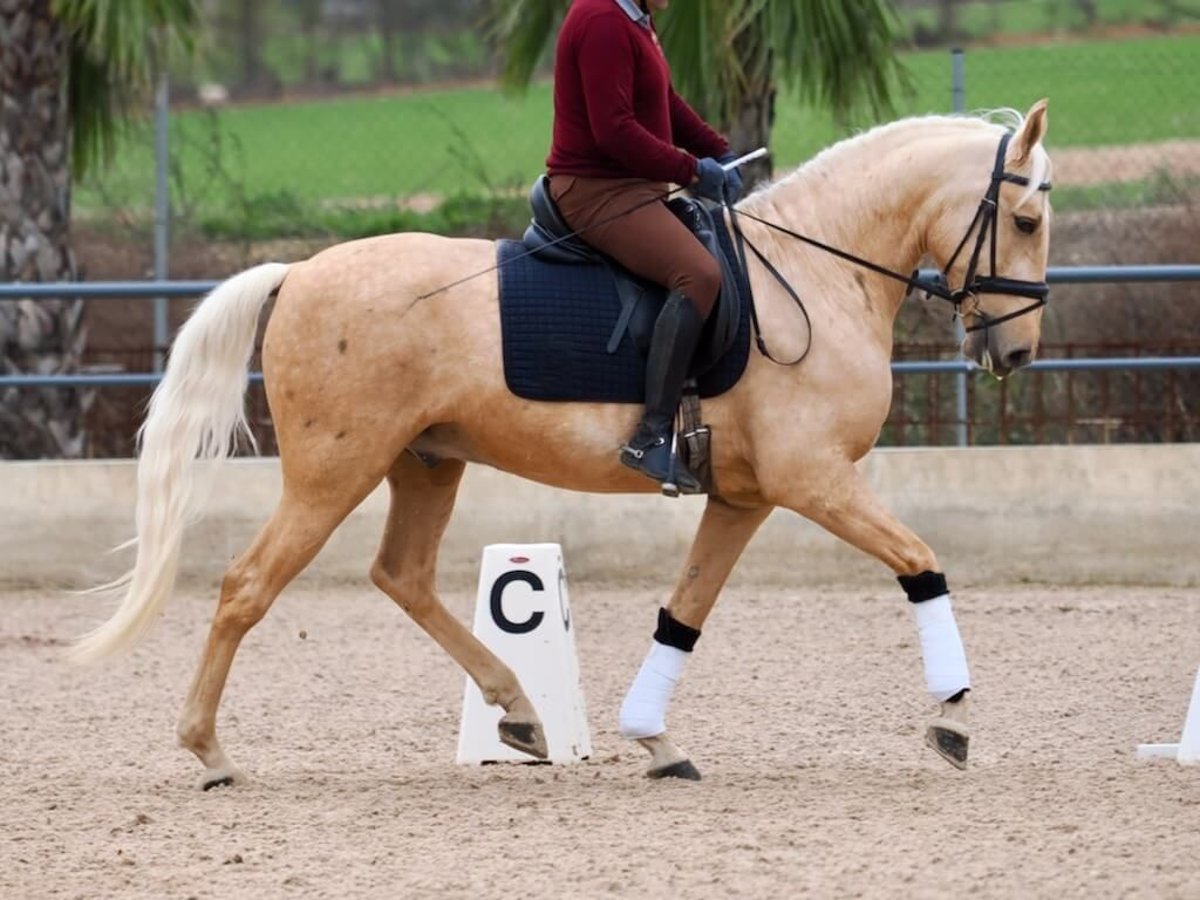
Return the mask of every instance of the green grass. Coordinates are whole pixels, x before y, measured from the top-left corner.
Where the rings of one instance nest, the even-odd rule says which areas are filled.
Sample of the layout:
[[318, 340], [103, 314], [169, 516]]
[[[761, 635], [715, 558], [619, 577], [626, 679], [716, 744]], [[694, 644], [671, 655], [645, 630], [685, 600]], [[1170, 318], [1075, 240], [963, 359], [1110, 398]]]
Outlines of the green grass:
[[[957, 15], [957, 27], [970, 38], [981, 38], [996, 34], [1013, 35], [1043, 34], [1084, 29], [1089, 24], [1076, 4], [1059, 0], [1008, 0], [1000, 4], [988, 0], [960, 3]], [[1181, 18], [1180, 13], [1169, 8], [1166, 4], [1144, 0], [1097, 0], [1097, 24], [1112, 26], [1129, 24], [1163, 26], [1173, 24]], [[901, 10], [900, 17], [910, 35], [918, 27], [930, 34], [936, 29], [937, 9], [931, 6]]]
[[[1200, 35], [1179, 35], [1123, 41], [1064, 42], [1030, 46], [969, 49], [965, 58], [967, 109], [985, 109], [1009, 106], [1024, 110], [1041, 97], [1051, 98], [1049, 146], [1100, 146], [1200, 137], [1200, 106], [1190, 99], [1200, 93]], [[780, 165], [794, 165], [840, 136], [830, 118], [780, 100], [773, 147]], [[912, 115], [949, 110], [951, 67], [948, 51], [933, 50], [907, 54], [903, 57], [916, 85], [916, 94], [902, 103], [899, 114]]]
[[[436, 80], [477, 76], [489, 69], [492, 56], [482, 36], [476, 30], [444, 33], [399, 32], [394, 39], [393, 64], [398, 80], [411, 84], [428, 83]], [[317, 45], [314, 62], [322, 80], [345, 86], [371, 86], [380, 79], [383, 44], [377, 32], [324, 37]], [[302, 86], [306, 81], [309, 52], [306, 38], [295, 30], [295, 26], [285, 21], [271, 30], [263, 50], [263, 62], [283, 86]], [[180, 76], [198, 75], [203, 79], [237, 84], [240, 63], [234, 48], [214, 43], [197, 72], [182, 67]]]
[[[550, 98], [548, 86], [536, 86], [525, 98], [508, 98], [488, 89], [468, 89], [401, 96], [360, 97], [260, 107], [233, 108], [219, 113], [222, 130], [231, 137], [246, 182], [262, 191], [289, 190], [304, 199], [344, 200], [496, 188], [523, 182], [542, 165], [548, 139]], [[184, 144], [203, 142], [206, 134], [205, 116], [192, 113], [179, 116], [175, 124]]]
[[1015, 48], [971, 50], [967, 58], [967, 96], [971, 107], [1005, 105], [1024, 107], [1040, 96], [1049, 96], [1053, 105], [1050, 143], [1065, 146], [1115, 145], [1200, 136], [1200, 107], [1193, 101], [1200, 89], [1200, 34], [1121, 41], [1067, 43]]
[[[172, 144], [176, 160], [176, 206], [201, 221], [229, 220], [258, 207], [288, 208], [302, 229], [314, 211], [357, 206], [395, 212], [395, 199], [415, 195], [510, 194], [521, 191], [542, 168], [549, 141], [551, 111], [550, 85], [535, 84], [524, 97], [510, 97], [489, 89], [463, 89], [226, 108], [214, 117], [200, 111], [179, 112], [172, 119]], [[1139, 143], [1174, 138], [1200, 138], [1200, 35], [1175, 35], [1126, 41], [1073, 42], [969, 50], [966, 61], [968, 109], [1014, 106], [1023, 109], [1041, 96], [1051, 97], [1050, 147]], [[95, 215], [122, 205], [146, 209], [152, 198], [153, 170], [149, 132], [144, 129], [125, 139], [113, 170], [80, 186], [75, 199], [79, 213]], [[841, 135], [829, 116], [781, 96], [772, 144], [779, 170], [795, 166]], [[950, 59], [945, 50], [905, 54], [917, 91], [900, 105], [899, 115], [947, 111], [950, 106]]]

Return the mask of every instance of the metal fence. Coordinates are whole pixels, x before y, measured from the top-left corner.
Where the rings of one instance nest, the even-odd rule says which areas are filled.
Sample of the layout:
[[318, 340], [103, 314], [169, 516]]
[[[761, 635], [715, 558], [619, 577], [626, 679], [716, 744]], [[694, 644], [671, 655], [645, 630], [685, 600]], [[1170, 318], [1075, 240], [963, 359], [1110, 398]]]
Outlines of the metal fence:
[[[1017, 379], [1000, 382], [972, 377], [982, 370], [966, 359], [932, 359], [943, 347], [918, 343], [896, 345], [893, 409], [881, 436], [882, 445], [951, 445], [1025, 443], [1090, 443], [1200, 440], [1200, 337], [1184, 337], [1167, 343], [1044, 344], [1041, 358]], [[147, 341], [142, 350], [111, 352], [96, 347], [87, 358], [92, 370], [71, 374], [21, 374], [0, 376], [0, 388], [105, 388], [111, 394], [123, 393], [126, 403], [139, 406], [162, 375], [150, 370], [167, 348]], [[217, 283], [212, 281], [134, 282], [0, 285], [0, 301], [21, 299], [84, 298], [91, 300], [190, 298], [209, 292]], [[1052, 267], [1046, 277], [1051, 284], [1138, 283], [1200, 281], [1200, 265]], [[271, 453], [275, 445], [259, 371], [251, 372], [250, 419], [263, 449]], [[134, 416], [115, 416], [126, 427], [131, 442]], [[921, 279], [932, 281], [936, 273], [923, 269]]]
[[[191, 101], [168, 110], [169, 85], [160, 84], [157, 120], [123, 138], [114, 168], [79, 185], [73, 196], [77, 231], [112, 229], [117, 222], [146, 241], [154, 230], [156, 282], [70, 288], [70, 296], [156, 297], [153, 340], [140, 351], [91, 347], [86, 362], [96, 369], [53, 380], [54, 385], [105, 386], [104, 398], [127, 396], [130, 409], [143, 401], [165, 352], [168, 330], [166, 297], [198, 296], [210, 282], [164, 283], [170, 272], [168, 222], [206, 235], [278, 236], [302, 222], [307, 234], [340, 234], [329, 217], [431, 209], [459, 192], [515, 197], [542, 169], [550, 133], [550, 84], [540, 78], [523, 98], [503, 95], [493, 84], [433, 85], [420, 90], [375, 89], [348, 73], [383, 47], [368, 28], [342, 43], [340, 87], [353, 83], [366, 90], [284, 93], [270, 101], [247, 99], [206, 109]], [[1052, 100], [1048, 142], [1055, 165], [1056, 261], [1131, 259], [1178, 265], [1174, 270], [1143, 268], [1149, 280], [1193, 278], [1200, 227], [1200, 106], [1191, 99], [1200, 95], [1200, 36], [1191, 13], [1151, 20], [1147, 8], [1126, 20], [1123, 5], [1102, 0], [1093, 5], [1110, 31], [1072, 31], [1078, 24], [1053, 12], [1066, 4], [959, 4], [967, 36], [1008, 35], [962, 53], [938, 49], [904, 52], [914, 90], [901, 98], [897, 116], [1027, 105], [1046, 95]], [[897, 343], [893, 411], [882, 442], [951, 444], [1089, 440], [1194, 440], [1200, 391], [1195, 326], [1171, 343], [1150, 335], [1142, 347], [1087, 337], [1043, 344], [1041, 360], [1023, 377], [993, 386], [964, 361], [932, 358], [933, 345]], [[839, 122], [783, 93], [778, 98], [771, 140], [777, 172], [795, 165], [849, 132], [875, 123], [868, 116]], [[1070, 284], [1122, 281], [1130, 269], [1056, 267], [1050, 280]], [[304, 62], [278, 40], [284, 18], [271, 24], [277, 70], [299, 76]], [[0, 376], [0, 387], [45, 385], [52, 376]], [[270, 428], [260, 386], [251, 390], [251, 408], [265, 433]], [[20, 285], [21, 297], [49, 296], [56, 286]], [[914, 29], [924, 14], [904, 12]], [[377, 231], [396, 229], [380, 218]], [[0, 299], [14, 291], [0, 285]]]

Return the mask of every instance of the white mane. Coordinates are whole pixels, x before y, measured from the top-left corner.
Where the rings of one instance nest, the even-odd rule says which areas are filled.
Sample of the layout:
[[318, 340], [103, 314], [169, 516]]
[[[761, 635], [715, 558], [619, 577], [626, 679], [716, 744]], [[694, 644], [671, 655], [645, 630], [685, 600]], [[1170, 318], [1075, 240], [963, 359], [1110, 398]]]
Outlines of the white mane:
[[[1014, 108], [999, 108], [966, 114], [913, 116], [878, 125], [829, 146], [790, 173], [777, 180], [762, 185], [754, 191], [755, 195], [802, 176], [806, 173], [858, 149], [864, 144], [889, 134], [919, 126], [926, 128], [933, 126], [962, 126], [991, 130], [998, 137], [1006, 131], [1017, 132], [1023, 125], [1026, 117]], [[1046, 179], [1049, 169], [1049, 157], [1040, 143], [1034, 153], [1029, 174], [1030, 185], [1019, 199], [1017, 205], [1026, 201]]]

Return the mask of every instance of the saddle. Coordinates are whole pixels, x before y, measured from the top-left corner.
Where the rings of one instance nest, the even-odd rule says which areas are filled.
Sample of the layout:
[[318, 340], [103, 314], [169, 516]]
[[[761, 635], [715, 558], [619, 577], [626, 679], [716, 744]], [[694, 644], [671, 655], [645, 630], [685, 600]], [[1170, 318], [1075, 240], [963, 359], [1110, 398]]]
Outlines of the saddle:
[[[574, 236], [548, 193], [548, 178], [541, 176], [531, 192], [532, 221], [521, 241], [499, 239], [496, 244], [503, 365], [506, 385], [515, 396], [535, 401], [643, 404], [645, 396], [645, 367], [655, 323], [669, 293], [665, 288], [638, 277]], [[677, 199], [667, 205], [718, 260], [723, 278], [719, 298], [707, 321], [684, 388], [681, 404], [680, 457], [707, 493], [712, 490], [708, 427], [701, 423], [700, 399], [721, 395], [738, 382], [749, 360], [751, 303], [748, 280], [736, 262], [734, 246], [724, 220], [696, 201]]]
[[[584, 239], [574, 236], [550, 194], [548, 176], [543, 174], [535, 182], [529, 195], [533, 218], [522, 237], [522, 245], [537, 259], [552, 264], [601, 266], [610, 274], [620, 301], [621, 310], [607, 344], [607, 353], [614, 353], [627, 332], [643, 358], [647, 357], [654, 326], [668, 293], [666, 288], [633, 274], [611, 258], [589, 246]], [[739, 334], [743, 300], [740, 273], [722, 247], [710, 208], [696, 200], [676, 196], [667, 202], [668, 209], [692, 232], [717, 260], [721, 271], [721, 289], [692, 362], [690, 377], [697, 378], [708, 371], [732, 349]]]

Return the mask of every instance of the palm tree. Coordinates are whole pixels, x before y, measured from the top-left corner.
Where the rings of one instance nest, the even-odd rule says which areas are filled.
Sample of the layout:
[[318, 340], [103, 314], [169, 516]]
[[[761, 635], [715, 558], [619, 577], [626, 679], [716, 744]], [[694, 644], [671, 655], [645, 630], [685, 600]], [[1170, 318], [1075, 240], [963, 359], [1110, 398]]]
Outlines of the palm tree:
[[[68, 238], [72, 179], [90, 166], [110, 158], [116, 131], [171, 49], [187, 47], [198, 20], [195, 0], [5, 0], [0, 3], [0, 169], [0, 282], [74, 281], [77, 273]], [[82, 300], [30, 301], [0, 301], [0, 373], [65, 373], [77, 369], [85, 343]], [[72, 389], [0, 389], [0, 458], [76, 457], [84, 454], [86, 394]]]
[[[894, 86], [908, 83], [894, 50], [898, 26], [889, 0], [690, 0], [672, 5], [659, 17], [662, 39], [679, 92], [730, 138], [731, 145], [740, 152], [769, 144], [778, 86], [791, 88], [803, 98], [829, 109], [841, 119], [863, 104], [876, 113], [891, 109]], [[494, 6], [492, 28], [504, 58], [503, 81], [508, 87], [522, 89], [530, 80], [569, 0], [507, 0]], [[751, 183], [769, 174], [769, 162], [765, 161], [747, 172]]]

